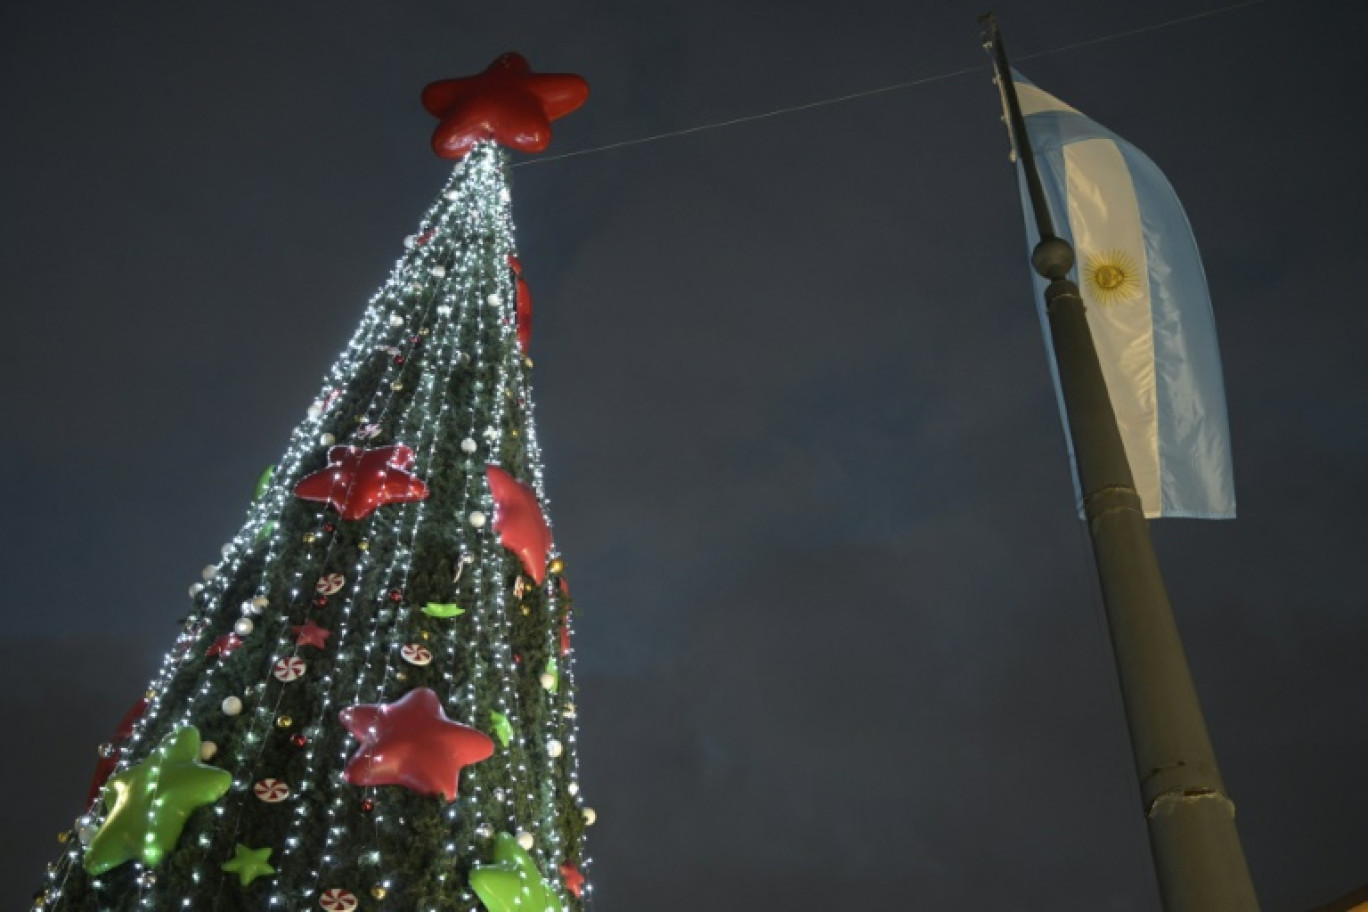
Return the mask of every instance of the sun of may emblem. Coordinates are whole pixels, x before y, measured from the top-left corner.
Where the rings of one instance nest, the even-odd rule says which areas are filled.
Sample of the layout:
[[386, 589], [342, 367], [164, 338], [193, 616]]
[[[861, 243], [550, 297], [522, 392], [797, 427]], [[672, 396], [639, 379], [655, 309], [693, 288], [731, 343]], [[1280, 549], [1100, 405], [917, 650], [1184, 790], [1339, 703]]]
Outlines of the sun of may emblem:
[[1105, 306], [1136, 299], [1141, 294], [1141, 284], [1138, 265], [1133, 257], [1121, 250], [1114, 249], [1095, 254], [1089, 253], [1084, 264], [1083, 275], [1085, 285], [1097, 302]]

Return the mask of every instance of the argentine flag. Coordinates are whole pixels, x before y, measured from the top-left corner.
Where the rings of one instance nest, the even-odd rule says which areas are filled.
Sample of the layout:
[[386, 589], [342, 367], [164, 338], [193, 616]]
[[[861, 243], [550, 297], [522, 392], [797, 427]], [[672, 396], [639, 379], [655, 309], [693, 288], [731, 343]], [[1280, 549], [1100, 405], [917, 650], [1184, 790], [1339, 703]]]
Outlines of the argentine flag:
[[[1228, 425], [1216, 332], [1204, 272], [1191, 228], [1171, 186], [1152, 161], [1132, 145], [1014, 73], [1023, 116], [1057, 232], [1075, 248], [1075, 274], [1135, 483], [1146, 517], [1234, 518], [1235, 504]], [[1036, 296], [1067, 436], [1068, 425], [1042, 295]], [[1021, 192], [1031, 248], [1039, 240], [1023, 178]], [[1079, 481], [1069, 440], [1076, 491]], [[1037, 276], [1038, 293], [1048, 283]]]

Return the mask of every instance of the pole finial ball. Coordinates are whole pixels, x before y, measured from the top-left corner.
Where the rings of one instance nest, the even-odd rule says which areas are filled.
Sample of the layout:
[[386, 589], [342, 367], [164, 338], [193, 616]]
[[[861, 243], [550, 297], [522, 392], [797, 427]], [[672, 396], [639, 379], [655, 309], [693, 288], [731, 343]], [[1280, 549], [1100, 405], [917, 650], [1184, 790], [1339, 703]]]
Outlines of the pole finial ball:
[[1032, 264], [1038, 274], [1047, 279], [1054, 280], [1065, 278], [1074, 265], [1074, 252], [1068, 242], [1058, 237], [1049, 237], [1042, 240], [1035, 248], [1032, 254]]

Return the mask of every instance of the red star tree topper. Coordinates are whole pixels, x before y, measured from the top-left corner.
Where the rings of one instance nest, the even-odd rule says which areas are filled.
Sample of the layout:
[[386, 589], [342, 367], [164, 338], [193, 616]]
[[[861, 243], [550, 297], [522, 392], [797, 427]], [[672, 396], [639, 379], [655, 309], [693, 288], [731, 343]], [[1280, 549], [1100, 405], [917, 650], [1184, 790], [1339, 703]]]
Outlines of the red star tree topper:
[[526, 152], [541, 152], [551, 140], [551, 122], [570, 113], [582, 105], [588, 97], [588, 86], [583, 78], [572, 74], [542, 74], [532, 72], [529, 64], [520, 54], [509, 52], [499, 57], [478, 75], [432, 82], [423, 90], [422, 99], [423, 106], [441, 121], [433, 135], [432, 146], [438, 156], [453, 159], [463, 158], [478, 141], [491, 139], [504, 146]]
[[498, 466], [489, 465], [485, 470], [495, 506], [492, 524], [503, 546], [518, 555], [527, 574], [539, 585], [544, 581], [548, 556], [552, 543], [551, 533], [535, 493], [531, 487], [519, 481]]
[[442, 795], [448, 803], [457, 799], [460, 774], [463, 768], [489, 758], [495, 749], [492, 739], [480, 731], [447, 719], [435, 692], [427, 688], [417, 688], [394, 703], [349, 706], [339, 714], [340, 722], [362, 743], [343, 771], [346, 781], [359, 786], [399, 785], [423, 795]]
[[392, 503], [422, 500], [428, 497], [428, 489], [425, 483], [407, 470], [416, 457], [411, 449], [400, 444], [374, 449], [348, 446], [335, 446], [329, 450], [327, 467], [304, 478], [296, 486], [294, 494], [304, 500], [328, 503], [337, 510], [343, 520], [358, 520], [364, 518], [381, 506]]

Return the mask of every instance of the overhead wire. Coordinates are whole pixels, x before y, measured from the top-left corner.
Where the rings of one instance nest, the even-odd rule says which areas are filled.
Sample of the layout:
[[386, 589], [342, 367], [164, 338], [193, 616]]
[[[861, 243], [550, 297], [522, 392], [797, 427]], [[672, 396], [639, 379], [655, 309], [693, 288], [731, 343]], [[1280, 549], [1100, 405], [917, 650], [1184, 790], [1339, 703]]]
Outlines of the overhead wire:
[[[847, 103], [855, 100], [930, 84], [984, 71], [988, 67], [977, 65], [834, 97], [704, 124], [534, 159], [516, 163], [513, 168], [542, 164], [690, 135], [824, 107]], [[1268, 2], [1268, 0], [1243, 0], [1223, 7], [1198, 12], [1152, 24], [1109, 34], [1014, 57], [1018, 61], [1037, 59], [1225, 14]]]

